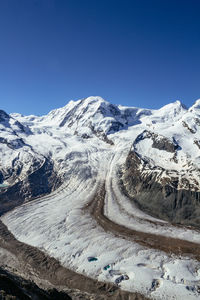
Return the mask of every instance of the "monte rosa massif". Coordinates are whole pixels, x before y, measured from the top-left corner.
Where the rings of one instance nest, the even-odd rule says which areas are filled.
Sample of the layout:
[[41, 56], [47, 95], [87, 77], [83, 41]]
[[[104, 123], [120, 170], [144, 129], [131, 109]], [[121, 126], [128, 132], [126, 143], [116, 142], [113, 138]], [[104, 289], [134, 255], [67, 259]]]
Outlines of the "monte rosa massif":
[[[18, 260], [18, 265], [14, 267], [20, 275], [27, 270], [19, 271], [23, 253], [23, 261], [27, 261], [34, 274], [30, 278], [37, 283], [46, 282], [62, 290], [67, 289], [72, 299], [80, 299], [70, 289], [84, 290], [85, 299], [198, 299], [200, 295], [200, 108], [200, 100], [196, 101], [193, 106], [187, 108], [179, 101], [167, 105], [157, 110], [145, 109], [113, 105], [100, 97], [90, 97], [76, 101], [71, 101], [62, 108], [54, 110], [44, 116], [24, 116], [18, 113], [8, 114], [0, 109], [0, 212], [1, 218], [0, 257], [4, 257], [4, 270]], [[36, 274], [42, 264], [36, 254], [30, 259], [30, 251], [38, 251], [41, 257], [46, 254], [45, 265], [48, 275], [43, 272]], [[65, 269], [70, 272], [71, 280], [63, 281]], [[12, 240], [17, 246], [12, 248], [9, 244]], [[72, 276], [78, 276], [75, 284]], [[2, 235], [7, 229], [7, 237]], [[58, 277], [58, 264], [60, 272]], [[19, 252], [16, 247], [21, 247]]]

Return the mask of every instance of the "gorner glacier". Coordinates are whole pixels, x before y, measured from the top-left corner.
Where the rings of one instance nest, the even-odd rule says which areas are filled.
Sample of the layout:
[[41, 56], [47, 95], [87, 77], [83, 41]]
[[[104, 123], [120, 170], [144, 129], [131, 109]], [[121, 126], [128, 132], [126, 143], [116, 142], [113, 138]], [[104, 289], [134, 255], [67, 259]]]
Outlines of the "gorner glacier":
[[0, 110], [0, 208], [1, 220], [18, 240], [38, 248], [60, 261], [62, 265], [77, 272], [101, 281], [111, 282], [123, 289], [132, 292], [138, 292], [153, 299], [198, 299], [200, 295], [200, 158], [200, 99], [189, 110], [179, 100], [155, 110], [113, 105], [100, 97], [89, 97], [76, 101], [71, 101], [62, 108], [56, 109], [44, 116], [24, 116], [17, 113], [9, 114]]

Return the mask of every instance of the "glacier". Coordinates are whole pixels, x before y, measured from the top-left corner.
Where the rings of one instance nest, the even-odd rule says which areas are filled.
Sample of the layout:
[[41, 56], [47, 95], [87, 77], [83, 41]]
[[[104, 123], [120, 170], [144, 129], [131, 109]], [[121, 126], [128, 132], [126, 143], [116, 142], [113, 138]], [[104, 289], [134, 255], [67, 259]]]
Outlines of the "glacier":
[[[179, 100], [156, 110], [119, 106], [111, 104], [100, 97], [89, 97], [76, 101], [70, 101], [64, 108], [55, 109], [45, 116], [25, 116], [15, 113], [9, 115], [0, 110], [0, 183], [10, 186], [4, 191], [0, 191], [0, 197], [7, 200], [8, 209], [1, 212], [1, 220], [18, 240], [38, 248], [60, 261], [62, 265], [77, 272], [101, 281], [107, 281], [116, 284], [122, 289], [132, 292], [136, 291], [154, 299], [198, 299], [200, 295], [200, 265], [198, 255], [191, 251], [191, 255], [183, 250], [189, 246], [200, 249], [200, 237], [198, 225], [198, 194], [200, 190], [199, 174], [200, 166], [200, 99], [189, 110]], [[141, 181], [135, 189], [126, 188], [131, 184], [129, 179], [137, 174], [142, 178], [151, 177], [157, 185], [169, 187], [175, 191], [189, 190], [197, 199], [196, 209], [197, 213], [195, 226], [188, 221], [182, 225], [164, 218], [159, 218], [154, 214], [142, 209], [133, 200], [139, 196]], [[170, 250], [164, 246], [168, 239], [175, 247], [180, 243], [182, 251]], [[118, 276], [127, 276], [127, 280], [116, 283]], [[44, 182], [39, 183], [40, 175], [46, 181], [46, 188], [42, 189]], [[132, 160], [134, 164], [133, 172], [129, 168]], [[98, 259], [90, 262], [87, 257], [94, 257]], [[15, 203], [15, 197], [21, 197], [19, 203]], [[166, 188], [161, 191], [165, 197]], [[37, 177], [36, 187], [32, 188]], [[8, 203], [13, 201], [11, 208]], [[149, 242], [148, 238], [154, 240]]]

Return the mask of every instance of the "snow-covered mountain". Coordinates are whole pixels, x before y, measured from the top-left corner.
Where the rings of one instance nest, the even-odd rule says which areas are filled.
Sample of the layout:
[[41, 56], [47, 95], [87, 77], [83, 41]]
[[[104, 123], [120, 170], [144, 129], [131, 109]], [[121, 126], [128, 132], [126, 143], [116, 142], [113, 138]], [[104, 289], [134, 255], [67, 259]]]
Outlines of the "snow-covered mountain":
[[[140, 159], [140, 168], [144, 168], [144, 174], [151, 172], [158, 182], [162, 184], [168, 182], [172, 188], [199, 191], [199, 170], [200, 158], [199, 154], [200, 144], [200, 100], [196, 101], [192, 107], [188, 109], [178, 101], [167, 105], [158, 110], [141, 109], [133, 107], [124, 107], [111, 104], [100, 97], [91, 97], [76, 101], [71, 101], [62, 108], [51, 111], [48, 115], [40, 117], [34, 116], [24, 116], [17, 114], [6, 115], [2, 110], [0, 116], [0, 133], [1, 161], [0, 178], [1, 182], [12, 187], [43, 167], [47, 165], [51, 170], [46, 177], [53, 175], [53, 181], [59, 182], [50, 188], [51, 180], [48, 188], [41, 190], [40, 194], [49, 192], [63, 182], [66, 174], [68, 153], [74, 153], [69, 148], [72, 141], [72, 147], [81, 147], [82, 143], [88, 150], [91, 144], [100, 140], [113, 146], [119, 144], [126, 148], [128, 143], [131, 148], [131, 153], [135, 153]], [[32, 195], [23, 189], [23, 198], [30, 198], [39, 194]], [[145, 167], [141, 167], [144, 163]]]
[[[199, 244], [199, 233], [185, 228], [174, 227], [167, 222], [192, 226], [200, 228], [200, 99], [189, 110], [178, 100], [157, 110], [119, 106], [111, 104], [100, 97], [90, 97], [76, 101], [71, 101], [62, 108], [56, 109], [44, 116], [24, 116], [17, 113], [9, 115], [0, 110], [0, 210], [1, 214], [20, 204], [25, 203], [2, 217], [3, 221], [19, 240], [43, 249], [60, 260], [62, 264], [77, 271], [102, 280], [114, 281], [124, 267], [129, 280], [122, 282], [123, 289], [132, 290], [132, 279], [135, 283], [136, 290], [159, 299], [165, 294], [168, 285], [167, 278], [175, 277], [177, 295], [189, 296], [189, 290], [182, 292], [184, 285], [172, 266], [169, 257], [160, 254], [156, 257], [157, 271], [150, 271], [146, 277], [146, 285], [141, 285], [140, 279], [135, 279], [135, 272], [142, 272], [138, 262], [131, 270], [128, 266], [131, 257], [135, 256], [139, 248], [128, 242], [124, 245], [123, 238], [110, 236], [102, 230], [108, 220], [133, 230], [175, 238], [179, 238]], [[106, 217], [101, 225], [95, 217], [100, 206], [100, 199], [104, 199], [104, 208], [98, 212]], [[94, 267], [85, 260], [87, 256], [98, 257], [98, 261]], [[200, 271], [195, 275], [186, 275], [188, 283], [200, 279]], [[117, 273], [102, 271], [106, 264], [112, 269], [117, 266], [121, 271]], [[183, 263], [176, 258], [175, 262], [186, 274], [187, 261]], [[102, 238], [108, 242], [100, 253], [96, 244], [101, 244]], [[146, 288], [156, 278], [156, 288]], [[120, 251], [112, 246], [118, 242]], [[195, 287], [192, 296], [199, 295]], [[94, 199], [98, 203], [90, 207]], [[102, 253], [110, 253], [107, 259]], [[143, 259], [148, 261], [147, 254]], [[120, 257], [123, 251], [124, 257]]]

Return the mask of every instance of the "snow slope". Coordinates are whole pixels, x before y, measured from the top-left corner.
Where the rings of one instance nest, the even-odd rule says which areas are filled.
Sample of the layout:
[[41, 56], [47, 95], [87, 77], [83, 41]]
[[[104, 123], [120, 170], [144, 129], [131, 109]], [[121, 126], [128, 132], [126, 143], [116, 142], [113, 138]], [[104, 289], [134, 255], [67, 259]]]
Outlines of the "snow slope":
[[[2, 148], [1, 161], [5, 160], [6, 165], [12, 157], [13, 153], [20, 154], [18, 161], [24, 164], [25, 160], [26, 146], [31, 149], [28, 154], [36, 153], [41, 157], [50, 157], [54, 164], [54, 171], [62, 178], [63, 184], [50, 194], [25, 203], [4, 215], [0, 218], [19, 240], [39, 248], [56, 258], [65, 266], [76, 271], [101, 280], [114, 282], [122, 275], [127, 275], [126, 279], [118, 283], [121, 288], [131, 291], [137, 291], [156, 299], [198, 299], [200, 282], [200, 263], [188, 256], [178, 256], [140, 245], [134, 241], [125, 239], [103, 229], [87, 208], [105, 183], [104, 213], [109, 220], [137, 231], [156, 234], [185, 240], [200, 244], [200, 235], [198, 230], [174, 226], [164, 221], [152, 217], [139, 210], [122, 192], [119, 186], [119, 179], [118, 172], [122, 169], [130, 150], [135, 151], [147, 164], [148, 168], [144, 172], [159, 172], [158, 181], [162, 182], [163, 177], [173, 177], [175, 172], [181, 178], [185, 178], [191, 189], [199, 192], [200, 149], [198, 145], [200, 141], [199, 100], [189, 109], [185, 108], [179, 101], [169, 104], [158, 110], [152, 110], [122, 107], [113, 105], [99, 97], [91, 97], [78, 101], [71, 101], [64, 107], [51, 112], [46, 116], [38, 117], [13, 114], [8, 118], [16, 120], [30, 131], [25, 134], [20, 132], [19, 137], [24, 139], [23, 154], [19, 148], [10, 152], [3, 148], [5, 145], [0, 143]], [[0, 136], [4, 137], [5, 131], [0, 130]], [[98, 258], [89, 262], [88, 257]], [[181, 180], [178, 188], [182, 188], [183, 184]], [[26, 170], [19, 176], [26, 176]], [[6, 125], [0, 120], [1, 127]], [[15, 136], [12, 130], [11, 137]]]

